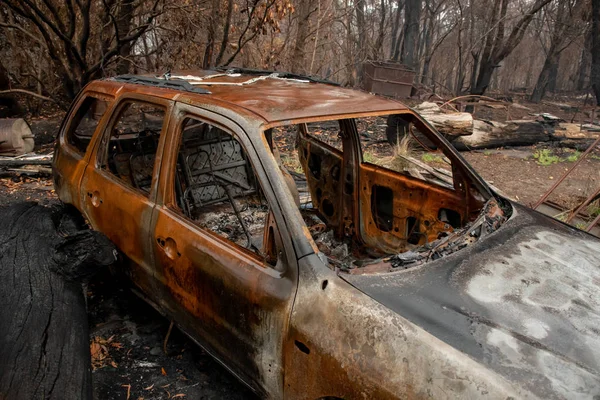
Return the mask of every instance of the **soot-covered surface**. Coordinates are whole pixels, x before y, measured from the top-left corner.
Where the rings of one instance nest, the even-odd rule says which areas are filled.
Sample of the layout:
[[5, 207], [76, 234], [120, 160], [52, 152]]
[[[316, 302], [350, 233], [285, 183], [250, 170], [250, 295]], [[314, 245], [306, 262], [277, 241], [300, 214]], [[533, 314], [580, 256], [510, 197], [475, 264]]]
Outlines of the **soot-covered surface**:
[[[133, 399], [167, 399], [171, 398], [198, 399], [228, 399], [232, 400], [255, 399], [254, 395], [232, 375], [199, 347], [174, 327], [169, 339], [167, 348], [169, 355], [164, 355], [162, 346], [169, 327], [169, 321], [133, 293], [126, 284], [106, 272], [95, 278], [88, 287], [88, 309], [93, 358], [93, 362], [98, 366], [92, 373], [94, 392], [94, 399], [102, 400]], [[108, 351], [102, 350], [94, 357], [94, 342]]]
[[518, 206], [517, 211], [503, 227], [478, 243], [432, 263], [395, 273], [359, 276], [341, 275], [349, 282], [383, 304], [435, 336], [475, 359], [483, 365], [542, 398], [553, 399], [578, 397], [600, 393], [600, 289], [600, 240]]

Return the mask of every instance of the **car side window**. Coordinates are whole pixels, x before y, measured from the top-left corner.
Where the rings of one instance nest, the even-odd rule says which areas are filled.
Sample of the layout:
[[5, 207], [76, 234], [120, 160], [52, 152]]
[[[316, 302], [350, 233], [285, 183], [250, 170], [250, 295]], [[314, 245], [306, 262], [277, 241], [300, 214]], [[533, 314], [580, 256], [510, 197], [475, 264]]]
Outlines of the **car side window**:
[[100, 121], [108, 107], [108, 101], [92, 96], [87, 96], [76, 111], [71, 121], [66, 137], [67, 142], [75, 148], [80, 154], [84, 154]]
[[119, 112], [118, 118], [112, 126], [106, 152], [100, 153], [100, 166], [120, 179], [130, 186], [147, 194], [150, 192], [155, 158], [165, 117], [165, 111], [163, 107], [143, 102], [131, 101], [125, 104]]
[[257, 178], [242, 146], [234, 136], [216, 126], [195, 118], [186, 118], [181, 127], [181, 137], [178, 152], [175, 186], [177, 205], [188, 219], [201, 228], [212, 232], [240, 246], [250, 250], [261, 256], [265, 255], [263, 250], [266, 246], [264, 241], [266, 226], [274, 223], [270, 217], [268, 204], [262, 192]]

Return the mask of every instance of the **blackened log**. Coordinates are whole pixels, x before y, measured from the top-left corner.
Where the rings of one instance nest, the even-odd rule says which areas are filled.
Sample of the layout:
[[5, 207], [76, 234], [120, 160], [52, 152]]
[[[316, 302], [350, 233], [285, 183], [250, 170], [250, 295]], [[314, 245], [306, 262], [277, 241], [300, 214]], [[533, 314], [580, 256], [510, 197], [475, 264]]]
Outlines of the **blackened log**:
[[88, 325], [82, 283], [88, 280], [99, 268], [112, 264], [115, 259], [114, 247], [106, 237], [100, 233], [85, 229], [81, 217], [65, 206], [46, 207], [29, 202], [0, 208], [0, 307], [0, 399], [92, 399], [91, 369]]
[[29, 159], [23, 158], [21, 159], [0, 159], [0, 166], [5, 167], [16, 167], [28, 165], [48, 165], [48, 166], [52, 165], [52, 159]]
[[527, 146], [543, 143], [584, 151], [593, 143], [596, 137], [595, 135], [585, 134], [585, 131], [577, 131], [578, 135], [573, 135], [565, 129], [558, 129], [568, 125], [576, 125], [578, 130], [578, 124], [560, 124], [558, 128], [548, 123], [530, 120], [514, 121], [503, 123], [492, 121], [487, 121], [475, 120], [473, 134], [469, 136], [464, 136], [456, 138], [451, 143], [459, 150], [490, 149], [488, 148]]
[[491, 121], [484, 121], [474, 120], [473, 135], [459, 137], [452, 141], [452, 144], [459, 150], [481, 149], [502, 147], [509, 146], [525, 146], [557, 140], [553, 135], [555, 129], [549, 125], [535, 121], [511, 121], [506, 123], [502, 123]]

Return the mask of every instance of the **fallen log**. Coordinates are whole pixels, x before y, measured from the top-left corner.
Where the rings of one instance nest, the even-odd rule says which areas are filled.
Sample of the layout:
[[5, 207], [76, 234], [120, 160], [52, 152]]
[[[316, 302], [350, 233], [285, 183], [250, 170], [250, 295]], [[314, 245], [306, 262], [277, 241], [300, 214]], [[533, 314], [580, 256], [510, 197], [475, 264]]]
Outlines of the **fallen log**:
[[0, 159], [0, 167], [16, 167], [30, 165], [41, 165], [52, 166], [52, 158], [42, 159], [32, 159], [22, 158], [20, 159]]
[[[598, 134], [580, 130], [578, 124], [563, 124], [555, 125], [533, 120], [517, 120], [504, 123], [493, 121], [474, 120], [473, 135], [455, 138], [451, 143], [459, 150], [473, 150], [503, 147], [529, 146], [541, 143], [546, 143], [584, 151], [593, 143]], [[577, 126], [576, 132], [573, 126]]]
[[474, 122], [472, 114], [464, 112], [458, 112], [444, 113], [436, 103], [425, 102], [414, 107], [415, 110], [441, 133], [447, 136], [460, 136], [471, 135], [473, 132], [473, 122]]
[[11, 168], [7, 169], [3, 169], [0, 166], [0, 178], [25, 176], [30, 177], [52, 177], [52, 168], [40, 167], [36, 169], [22, 169], [24, 168], [17, 169]]
[[531, 120], [519, 120], [502, 123], [494, 121], [488, 121], [474, 120], [473, 135], [459, 137], [452, 141], [452, 144], [459, 150], [483, 149], [510, 146], [526, 146], [556, 140], [553, 134], [555, 130], [549, 125]]
[[34, 136], [29, 126], [25, 120], [18, 118], [20, 119], [0, 119], [0, 155], [18, 155], [27, 153], [33, 151], [34, 147]]
[[0, 208], [0, 302], [0, 358], [2, 365], [0, 369], [0, 399], [92, 399], [90, 351], [88, 325], [82, 283], [87, 281], [99, 268], [112, 264], [115, 259], [115, 248], [105, 236], [98, 232], [87, 230], [79, 214], [64, 206], [45, 207], [29, 202]]

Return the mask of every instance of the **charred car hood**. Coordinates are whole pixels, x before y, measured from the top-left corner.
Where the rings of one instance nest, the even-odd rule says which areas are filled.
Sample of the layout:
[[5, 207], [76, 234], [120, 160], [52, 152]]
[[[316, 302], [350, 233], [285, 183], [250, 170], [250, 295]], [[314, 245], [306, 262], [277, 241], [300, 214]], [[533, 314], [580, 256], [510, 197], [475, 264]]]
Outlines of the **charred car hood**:
[[600, 393], [600, 240], [516, 204], [513, 216], [498, 230], [483, 240], [456, 253], [415, 268], [379, 275], [339, 275], [346, 281], [395, 312], [499, 374], [517, 386], [542, 398], [596, 398]]

